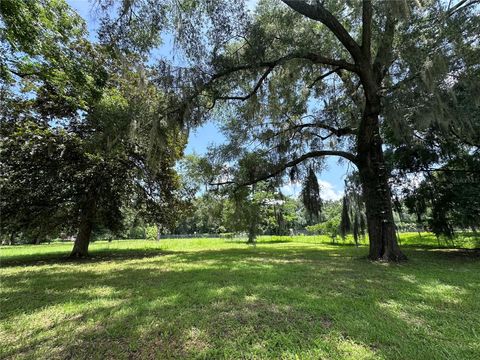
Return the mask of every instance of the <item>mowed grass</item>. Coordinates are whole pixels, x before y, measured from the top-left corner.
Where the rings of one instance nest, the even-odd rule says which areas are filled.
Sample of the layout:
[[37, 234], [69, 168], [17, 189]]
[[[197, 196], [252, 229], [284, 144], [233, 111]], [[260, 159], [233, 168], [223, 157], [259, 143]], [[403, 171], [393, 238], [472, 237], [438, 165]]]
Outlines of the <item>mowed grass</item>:
[[1, 247], [1, 297], [0, 358], [65, 359], [165, 359], [169, 358], [242, 359], [480, 359], [480, 257], [476, 250], [454, 250], [433, 248], [437, 240], [424, 249], [414, 247], [429, 237], [403, 236], [409, 261], [401, 264], [372, 263], [366, 260], [367, 246], [330, 245], [324, 237], [263, 238], [255, 248], [236, 240], [202, 239], [97, 242], [91, 245], [92, 258], [76, 262], [65, 259], [72, 245], [61, 243], [47, 245]]

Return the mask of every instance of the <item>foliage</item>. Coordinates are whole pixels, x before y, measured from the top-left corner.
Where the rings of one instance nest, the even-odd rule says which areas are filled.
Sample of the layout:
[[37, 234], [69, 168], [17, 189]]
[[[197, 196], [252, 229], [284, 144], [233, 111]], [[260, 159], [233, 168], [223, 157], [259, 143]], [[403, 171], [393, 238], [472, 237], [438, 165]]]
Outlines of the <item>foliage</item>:
[[146, 227], [145, 232], [145, 239], [150, 240], [157, 240], [158, 234], [158, 228], [155, 224], [155, 226], [150, 226]]
[[0, 7], [0, 39], [1, 43], [0, 78], [4, 84], [13, 85], [21, 92], [31, 94], [21, 102], [35, 109], [37, 116], [45, 121], [50, 121], [52, 116], [58, 119], [74, 116], [79, 109], [86, 111], [98, 100], [102, 93], [102, 88], [107, 76], [99, 61], [94, 60], [100, 56], [97, 50], [86, 38], [86, 27], [83, 19], [77, 14], [62, 0], [27, 0], [23, 1], [9, 0], [2, 0]]
[[342, 209], [340, 225], [340, 234], [344, 240], [347, 233], [352, 233], [356, 244], [358, 245], [359, 236], [365, 238], [366, 232], [366, 220], [364, 200], [362, 189], [358, 175], [358, 173], [353, 173], [345, 180], [345, 194], [342, 203]]
[[480, 212], [480, 203], [478, 194], [480, 194], [480, 157], [475, 153], [464, 155], [450, 161], [437, 171], [428, 174], [417, 188], [405, 191], [406, 197], [405, 202], [410, 211], [416, 214], [418, 219], [427, 223], [429, 227], [435, 234], [453, 237], [455, 228], [465, 229], [470, 228], [475, 230], [479, 226]]
[[[186, 133], [178, 126], [162, 123], [155, 114], [164, 110], [163, 96], [152, 80], [160, 75], [143, 65], [143, 60], [137, 53], [119, 54], [104, 46], [94, 45], [87, 41], [84, 21], [62, 1], [47, 0], [20, 2], [4, 1], [0, 6], [2, 25], [2, 48], [6, 55], [1, 64], [2, 98], [8, 106], [1, 108], [2, 142], [2, 169], [6, 176], [1, 182], [2, 232], [13, 238], [18, 235], [40, 241], [48, 235], [57, 235], [63, 232], [70, 234], [77, 228], [78, 234], [73, 254], [85, 256], [92, 230], [105, 228], [118, 234], [122, 231], [123, 217], [129, 207], [136, 208], [136, 216], [149, 223], [158, 223], [167, 228], [173, 227], [176, 219], [173, 209], [181, 210], [186, 204], [180, 195], [181, 187], [174, 166], [177, 159], [182, 155], [186, 140]], [[29, 32], [27, 24], [35, 18], [36, 28]], [[150, 146], [152, 136], [161, 142]], [[77, 250], [77, 242], [87, 245]]]
[[[250, 198], [239, 198], [242, 194], [227, 194], [210, 191], [197, 195], [190, 205], [189, 211], [178, 215], [179, 218], [176, 227], [171, 231], [176, 234], [196, 234], [242, 233], [248, 231], [250, 202], [256, 201], [259, 205], [257, 216], [257, 226], [258, 234], [269, 234], [284, 235], [289, 233], [290, 229], [301, 230], [304, 225], [303, 209], [297, 200], [274, 191], [267, 191], [261, 190]], [[245, 203], [235, 203], [236, 199]]]
[[[306, 229], [308, 233], [313, 234], [328, 235], [332, 240], [332, 242], [335, 242], [337, 235], [338, 237], [340, 226], [340, 220], [337, 216], [324, 222], [316, 224], [317, 225], [307, 226]], [[345, 239], [345, 235], [343, 238]]]
[[62, 232], [69, 233], [78, 226], [79, 212], [87, 194], [94, 188], [97, 195], [98, 206], [100, 210], [96, 220], [112, 229], [118, 229], [120, 201], [129, 190], [126, 180], [130, 170], [121, 157], [102, 158], [88, 151], [85, 144], [78, 136], [61, 129], [52, 129], [30, 122], [19, 122], [15, 124], [5, 124], [2, 128], [2, 146], [1, 153], [3, 175], [1, 189], [2, 233], [14, 236], [20, 235], [38, 242], [49, 236], [57, 236]]
[[[180, 216], [179, 224], [174, 231], [181, 234], [236, 232], [248, 232], [251, 221], [255, 221], [255, 232], [261, 234], [275, 234], [280, 235], [289, 233], [289, 229], [297, 229], [301, 227], [300, 223], [303, 219], [303, 215], [299, 209], [300, 203], [295, 199], [285, 196], [271, 183], [260, 183], [253, 186], [223, 188], [209, 184], [215, 172], [206, 158], [193, 155], [185, 157], [180, 163], [181, 182], [188, 188], [198, 193], [189, 211]], [[244, 159], [244, 164], [250, 161], [255, 161], [254, 157]], [[248, 171], [244, 176], [248, 177]]]

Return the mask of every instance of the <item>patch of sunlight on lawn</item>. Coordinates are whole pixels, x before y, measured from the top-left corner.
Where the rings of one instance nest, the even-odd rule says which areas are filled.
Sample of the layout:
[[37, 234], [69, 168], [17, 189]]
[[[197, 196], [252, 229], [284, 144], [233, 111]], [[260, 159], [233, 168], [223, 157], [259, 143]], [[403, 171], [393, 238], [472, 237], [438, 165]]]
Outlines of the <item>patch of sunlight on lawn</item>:
[[263, 238], [255, 248], [238, 241], [207, 239], [96, 242], [91, 246], [92, 258], [76, 262], [65, 259], [72, 245], [55, 243], [39, 246], [2, 247], [0, 303], [0, 358], [25, 359], [164, 358], [349, 359], [477, 359], [479, 351], [480, 267], [478, 259], [468, 253], [452, 256], [448, 253], [406, 248], [410, 261], [401, 265], [372, 263], [366, 260], [367, 248], [347, 245], [330, 245], [322, 237]]

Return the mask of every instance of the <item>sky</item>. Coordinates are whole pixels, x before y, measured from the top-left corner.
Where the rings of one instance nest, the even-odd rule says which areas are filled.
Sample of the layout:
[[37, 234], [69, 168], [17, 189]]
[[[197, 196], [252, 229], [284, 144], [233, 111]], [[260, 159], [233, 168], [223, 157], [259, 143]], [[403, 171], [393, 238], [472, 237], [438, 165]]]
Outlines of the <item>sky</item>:
[[[326, 167], [322, 172], [317, 175], [321, 189], [321, 197], [325, 200], [335, 200], [339, 199], [343, 196], [344, 182], [346, 171], [353, 169], [346, 163], [338, 164], [338, 158], [332, 157], [328, 157], [326, 163]], [[224, 137], [215, 125], [209, 122], [196, 129], [193, 129], [190, 133], [188, 144], [185, 153], [190, 154], [195, 153], [199, 155], [204, 154], [209, 146], [219, 144], [224, 141]], [[69, 5], [81, 16], [85, 19], [90, 34], [89, 37], [91, 41], [95, 41], [96, 37], [95, 33], [99, 23], [97, 15], [91, 11], [92, 2], [88, 0], [66, 0]], [[285, 195], [296, 196], [300, 195], [301, 187], [299, 183], [290, 183], [282, 186], [282, 191]], [[167, 38], [163, 45], [159, 51], [160, 55], [170, 58], [174, 56], [173, 42]], [[249, 6], [252, 9], [257, 0], [248, 0]]]

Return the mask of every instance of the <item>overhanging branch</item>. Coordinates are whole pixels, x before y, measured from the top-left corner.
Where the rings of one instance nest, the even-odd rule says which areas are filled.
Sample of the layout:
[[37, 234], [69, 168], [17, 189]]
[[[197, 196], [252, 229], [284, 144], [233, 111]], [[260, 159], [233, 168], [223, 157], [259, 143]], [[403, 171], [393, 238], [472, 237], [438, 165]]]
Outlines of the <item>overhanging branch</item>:
[[349, 127], [339, 128], [335, 128], [326, 124], [316, 123], [304, 123], [302, 124], [293, 125], [289, 127], [276, 132], [272, 135], [267, 138], [268, 139], [263, 138], [262, 141], [268, 141], [280, 135], [287, 133], [291, 131], [295, 131], [295, 133], [292, 137], [301, 130], [307, 128], [318, 128], [328, 130], [329, 134], [325, 136], [312, 132], [308, 133], [319, 138], [323, 141], [329, 138], [334, 135], [338, 137], [354, 134], [354, 129]]
[[264, 81], [266, 79], [273, 69], [273, 67], [269, 67], [265, 72], [260, 78], [251, 92], [250, 92], [244, 96], [224, 96], [216, 97], [216, 100], [237, 100], [244, 101], [252, 97], [258, 90]]
[[314, 85], [318, 82], [324, 79], [332, 74], [336, 73], [340, 68], [336, 67], [338, 68], [334, 68], [334, 69], [327, 72], [318, 76], [308, 87], [309, 89], [313, 88]]
[[327, 124], [321, 123], [303, 123], [305, 124], [300, 124], [293, 127], [293, 128], [297, 128], [314, 127], [327, 130], [331, 132], [333, 134], [339, 137], [347, 135], [355, 134], [353, 129], [349, 127], [339, 128], [335, 128]]
[[345, 151], [325, 150], [318, 150], [309, 152], [295, 159], [290, 161], [283, 164], [278, 165], [273, 171], [263, 175], [259, 176], [254, 179], [250, 181], [239, 183], [235, 181], [229, 181], [214, 183], [209, 184], [212, 185], [222, 185], [235, 184], [241, 186], [251, 185], [261, 181], [267, 180], [276, 176], [280, 175], [286, 169], [297, 165], [310, 158], [329, 156], [335, 156], [342, 157], [356, 164], [357, 163], [357, 159], [355, 155], [351, 153]]
[[272, 68], [283, 64], [291, 60], [301, 59], [310, 61], [315, 64], [321, 64], [329, 66], [334, 66], [338, 68], [348, 70], [354, 72], [358, 72], [358, 69], [356, 65], [342, 59], [332, 59], [313, 52], [293, 52], [273, 60], [256, 62], [249, 64], [244, 64], [230, 67], [213, 75], [210, 80], [211, 82], [229, 75], [240, 71], [260, 69], [263, 68]]
[[343, 25], [339, 22], [337, 18], [331, 13], [318, 1], [314, 5], [302, 0], [283, 0], [281, 1], [295, 11], [313, 20], [319, 21], [329, 28], [330, 30], [344, 46], [351, 55], [355, 62], [361, 62], [362, 55], [360, 47], [350, 35]]
[[479, 0], [461, 0], [455, 5], [447, 10], [445, 15], [447, 16], [445, 17], [449, 17], [453, 15], [457, 12], [459, 11], [467, 8], [474, 5], [478, 5], [480, 2]]
[[277, 59], [269, 61], [264, 61], [256, 63], [239, 65], [224, 70], [213, 75], [203, 88], [207, 88], [212, 85], [215, 81], [240, 71], [253, 70], [264, 68], [266, 68], [266, 70], [257, 82], [252, 91], [242, 96], [213, 96], [211, 108], [215, 107], [216, 100], [238, 100], [243, 101], [247, 100], [256, 94], [256, 93], [270, 73], [274, 70], [274, 68], [294, 59], [301, 59], [311, 61], [312, 63], [336, 67], [332, 70], [319, 76], [311, 85], [312, 87], [315, 82], [319, 81], [324, 78], [343, 69], [348, 71], [357, 72], [358, 70], [357, 66], [344, 60], [333, 59], [311, 52], [294, 52]]

